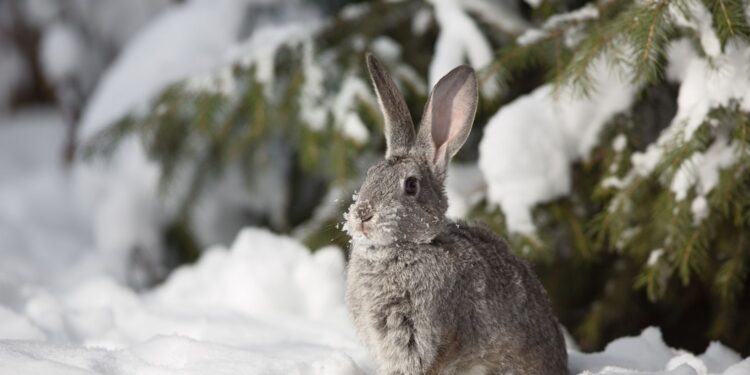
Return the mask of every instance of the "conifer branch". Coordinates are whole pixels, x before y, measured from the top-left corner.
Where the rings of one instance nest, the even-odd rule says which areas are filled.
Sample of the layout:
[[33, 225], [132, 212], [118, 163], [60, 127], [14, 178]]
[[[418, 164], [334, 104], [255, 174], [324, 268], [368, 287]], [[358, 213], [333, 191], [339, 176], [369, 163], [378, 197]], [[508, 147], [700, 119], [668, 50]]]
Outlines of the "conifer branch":
[[642, 56], [643, 60], [643, 63], [648, 63], [651, 55], [651, 51], [653, 47], [656, 27], [659, 21], [659, 16], [666, 7], [668, 3], [668, 0], [663, 0], [658, 3], [655, 10], [654, 15], [649, 26], [646, 43]]
[[723, 47], [730, 38], [734, 37], [738, 37], [746, 41], [750, 39], [750, 31], [745, 14], [745, 10], [747, 6], [746, 2], [742, 0], [704, 0], [709, 10], [711, 11], [717, 33], [719, 37]]
[[725, 4], [724, 0], [715, 0], [720, 6], [721, 10], [721, 14], [723, 17], [727, 26], [729, 33], [729, 34], [734, 35], [735, 33], [733, 24], [731, 21], [727, 12], [727, 8]]

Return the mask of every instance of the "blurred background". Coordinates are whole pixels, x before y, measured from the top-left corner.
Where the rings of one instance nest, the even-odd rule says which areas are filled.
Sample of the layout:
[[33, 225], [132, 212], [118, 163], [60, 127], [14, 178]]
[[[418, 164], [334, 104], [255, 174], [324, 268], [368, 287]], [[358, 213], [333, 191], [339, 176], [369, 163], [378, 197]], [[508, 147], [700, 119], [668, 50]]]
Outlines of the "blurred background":
[[746, 0], [435, 0], [429, 1], [261, 0], [0, 0], [0, 299], [7, 304], [13, 287], [29, 283], [62, 287], [94, 274], [106, 274], [136, 290], [147, 290], [161, 283], [177, 266], [196, 261], [208, 246], [231, 244], [241, 227], [261, 227], [299, 239], [313, 251], [332, 244], [346, 250], [348, 239], [338, 226], [367, 167], [383, 155], [382, 119], [365, 71], [364, 54], [370, 51], [385, 63], [404, 94], [417, 124], [431, 86], [451, 68], [466, 62], [478, 70], [481, 99], [473, 132], [448, 172], [449, 217], [483, 222], [507, 238], [517, 253], [530, 261], [549, 292], [559, 318], [584, 351], [598, 350], [614, 338], [637, 333], [649, 325], [660, 326], [667, 344], [701, 353], [711, 340], [719, 340], [745, 356], [750, 355], [750, 151], [750, 9]]

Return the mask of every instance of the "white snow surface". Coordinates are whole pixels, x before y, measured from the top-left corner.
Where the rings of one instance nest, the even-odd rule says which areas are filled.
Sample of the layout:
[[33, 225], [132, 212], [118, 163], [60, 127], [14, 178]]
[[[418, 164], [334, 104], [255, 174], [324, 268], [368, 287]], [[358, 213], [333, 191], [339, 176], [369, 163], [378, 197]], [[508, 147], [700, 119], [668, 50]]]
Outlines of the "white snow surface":
[[332, 104], [332, 109], [334, 117], [341, 128], [342, 132], [354, 140], [364, 144], [369, 138], [369, 132], [356, 111], [356, 105], [359, 99], [373, 107], [377, 107], [377, 100], [373, 94], [370, 85], [363, 80], [353, 75], [348, 75], [342, 83]]
[[721, 52], [721, 43], [713, 27], [713, 22], [712, 15], [701, 1], [690, 0], [681, 5], [672, 4], [670, 7], [670, 14], [675, 21], [679, 26], [694, 30], [698, 33], [702, 49], [708, 55], [712, 57], [718, 56]]
[[461, 2], [454, 0], [431, 0], [435, 9], [435, 14], [440, 30], [435, 46], [435, 52], [429, 70], [429, 83], [431, 87], [444, 75], [457, 66], [467, 62], [475, 68], [481, 68], [487, 65], [492, 61], [493, 53], [491, 46], [474, 21], [464, 10]]
[[503, 107], [489, 120], [479, 147], [479, 166], [487, 183], [487, 196], [489, 204], [500, 206], [505, 214], [509, 231], [531, 233], [535, 230], [530, 210], [536, 205], [568, 194], [571, 186], [570, 165], [573, 161], [586, 157], [598, 140], [601, 129], [608, 120], [631, 105], [636, 88], [615, 71], [609, 70], [604, 61], [599, 61], [594, 65], [593, 76], [599, 90], [588, 97], [577, 96], [567, 92], [562, 92], [556, 96], [551, 85], [545, 85]]
[[695, 131], [706, 118], [711, 109], [721, 106], [727, 106], [733, 101], [737, 102], [743, 111], [750, 111], [750, 76], [747, 72], [750, 67], [750, 46], [736, 40], [728, 42], [723, 53], [710, 60], [699, 56], [697, 52], [690, 47], [670, 55], [670, 64], [684, 64], [685, 60], [689, 61], [683, 71], [680, 81], [682, 82], [678, 98], [678, 110], [672, 124], [678, 126], [684, 131], [684, 139], [690, 139]]
[[28, 283], [50, 283], [62, 285], [74, 282], [78, 274], [86, 274], [88, 269], [97, 269], [95, 262], [84, 261], [84, 255], [93, 252], [93, 243], [84, 214], [71, 197], [76, 187], [62, 167], [61, 158], [65, 127], [58, 113], [48, 108], [35, 108], [17, 112], [13, 116], [0, 116], [0, 299], [4, 298], [4, 284], [9, 280]]
[[264, 83], [273, 79], [272, 64], [273, 51], [282, 43], [308, 36], [319, 18], [301, 6], [295, 19], [281, 11], [280, 19], [258, 24], [247, 37], [243, 36], [247, 13], [253, 3], [272, 3], [272, 0], [194, 0], [171, 6], [145, 27], [126, 45], [118, 58], [103, 76], [83, 114], [80, 134], [82, 139], [88, 139], [95, 133], [128, 114], [140, 114], [162, 90], [171, 84], [187, 78], [194, 80], [188, 83], [201, 88], [218, 75], [219, 82], [209, 82], [224, 91], [232, 87], [230, 70], [232, 63], [258, 63], [258, 76]]
[[123, 50], [120, 56], [107, 71], [95, 91], [83, 115], [81, 127], [81, 139], [87, 139], [100, 130], [134, 110], [144, 106], [167, 85], [190, 75], [208, 71], [218, 66], [227, 51], [236, 41], [245, 3], [239, 0], [220, 0], [216, 1], [198, 0], [170, 8], [164, 12], [154, 21], [145, 27]]
[[719, 183], [719, 171], [729, 167], [736, 162], [736, 152], [739, 148], [735, 144], [727, 142], [723, 137], [719, 137], [705, 152], [696, 152], [680, 166], [672, 180], [671, 189], [674, 193], [677, 201], [685, 199], [690, 188], [696, 186], [698, 195], [706, 195]]
[[44, 107], [22, 110], [11, 116], [0, 117], [0, 226], [0, 281], [9, 279], [45, 285], [70, 285], [93, 273], [106, 273], [137, 285], [151, 279], [142, 272], [152, 272], [158, 275], [161, 270], [153, 268], [162, 262], [157, 252], [141, 252], [136, 265], [130, 255], [131, 246], [154, 248], [159, 240], [160, 217], [158, 197], [143, 193], [153, 191], [156, 180], [153, 168], [142, 168], [146, 160], [137, 158], [143, 154], [127, 152], [131, 147], [124, 147], [122, 170], [110, 175], [105, 165], [83, 165], [63, 166], [62, 155], [65, 128], [60, 113]]
[[484, 197], [484, 193], [486, 189], [485, 183], [481, 172], [475, 164], [466, 164], [452, 163], [449, 167], [446, 180], [446, 193], [448, 200], [448, 208], [446, 214], [448, 218], [460, 219], [466, 217], [469, 213], [470, 209]]
[[70, 79], [82, 64], [83, 57], [85, 48], [80, 36], [76, 32], [70, 25], [61, 22], [57, 22], [49, 26], [42, 39], [40, 48], [41, 62], [46, 76], [55, 82], [59, 82], [66, 79]]
[[[161, 285], [148, 292], [136, 293], [107, 277], [93, 277], [66, 289], [55, 290], [30, 283], [3, 282], [0, 295], [0, 374], [301, 374], [341, 375], [374, 374], [373, 364], [357, 337], [344, 303], [345, 264], [342, 251], [332, 246], [312, 253], [297, 241], [259, 229], [244, 229], [230, 248], [217, 247], [207, 250], [196, 264], [180, 267]], [[659, 329], [649, 327], [638, 336], [615, 340], [601, 353], [586, 354], [569, 349], [571, 374], [718, 374], [733, 375], [746, 374], [750, 366], [750, 359], [742, 360], [736, 353], [716, 342], [701, 356], [669, 348], [663, 341]]]
[[338, 248], [323, 248], [312, 254], [296, 241], [258, 229], [242, 230], [231, 249], [213, 248], [205, 252], [197, 264], [180, 268], [162, 285], [146, 293], [138, 294], [107, 277], [92, 278], [68, 290], [55, 292], [30, 284], [16, 286], [15, 303], [8, 304], [7, 297], [0, 302], [0, 374], [206, 374], [357, 374], [361, 368], [369, 369], [366, 357], [355, 336], [343, 302], [344, 257]]
[[[593, 4], [589, 3], [582, 7], [572, 11], [551, 16], [545, 22], [541, 28], [532, 28], [527, 30], [517, 38], [518, 45], [528, 45], [536, 42], [549, 36], [550, 31], [556, 30], [566, 23], [579, 22], [597, 18], [599, 17], [599, 11]], [[565, 33], [565, 40], [568, 47], [574, 47], [579, 41], [580, 27], [570, 27]]]

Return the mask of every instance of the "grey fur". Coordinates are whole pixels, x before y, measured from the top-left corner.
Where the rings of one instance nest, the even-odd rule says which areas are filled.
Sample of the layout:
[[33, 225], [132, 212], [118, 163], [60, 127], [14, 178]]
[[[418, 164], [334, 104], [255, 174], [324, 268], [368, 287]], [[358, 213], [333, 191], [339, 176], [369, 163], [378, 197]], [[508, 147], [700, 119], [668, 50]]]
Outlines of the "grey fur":
[[[505, 242], [483, 227], [448, 220], [445, 216], [447, 200], [444, 190], [444, 169], [435, 163], [435, 147], [423, 147], [418, 139], [416, 145], [377, 164], [370, 169], [357, 198], [346, 215], [345, 227], [353, 239], [348, 271], [346, 299], [360, 337], [372, 355], [381, 374], [527, 374], [554, 375], [567, 373], [567, 356], [562, 335], [544, 289], [527, 264], [509, 250]], [[443, 90], [454, 96], [476, 95], [476, 82], [472, 71], [467, 75], [462, 67], [459, 79], [474, 81], [442, 88], [439, 82], [432, 94]], [[446, 163], [466, 139], [467, 129], [450, 129], [455, 136], [446, 150]], [[403, 182], [410, 177], [417, 178], [419, 190], [416, 195], [406, 195]], [[462, 97], [461, 102], [476, 106], [476, 99]], [[460, 119], [451, 119], [452, 126], [468, 126]], [[469, 108], [471, 113], [468, 125], [470, 131], [475, 108]], [[470, 87], [457, 94], [455, 87]], [[431, 121], [423, 121], [422, 126], [432, 126]], [[381, 98], [381, 103], [391, 103], [390, 99]]]
[[408, 108], [404, 99], [397, 87], [378, 60], [373, 55], [368, 53], [366, 56], [366, 61], [371, 80], [375, 89], [380, 107], [384, 117], [384, 127], [387, 146], [386, 157], [405, 155], [412, 146], [414, 142], [415, 136], [414, 126]]

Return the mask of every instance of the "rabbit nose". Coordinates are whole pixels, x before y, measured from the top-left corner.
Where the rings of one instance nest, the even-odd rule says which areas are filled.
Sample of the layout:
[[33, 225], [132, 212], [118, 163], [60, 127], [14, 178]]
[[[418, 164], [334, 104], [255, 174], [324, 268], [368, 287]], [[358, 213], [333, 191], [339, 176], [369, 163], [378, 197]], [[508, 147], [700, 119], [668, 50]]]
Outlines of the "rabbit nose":
[[362, 223], [369, 221], [373, 218], [374, 215], [372, 211], [366, 206], [358, 206], [356, 210], [357, 216]]

